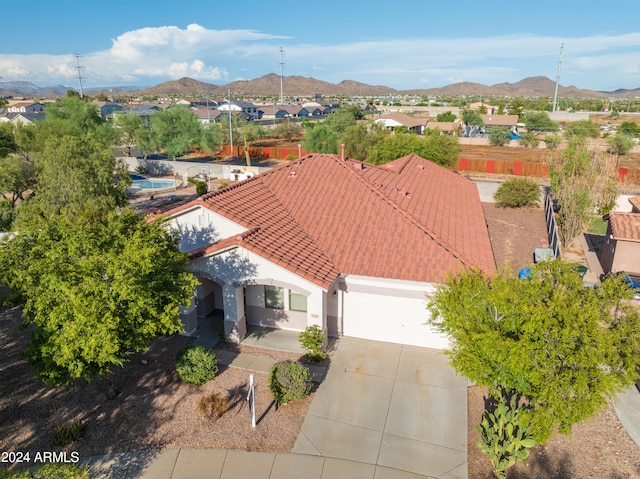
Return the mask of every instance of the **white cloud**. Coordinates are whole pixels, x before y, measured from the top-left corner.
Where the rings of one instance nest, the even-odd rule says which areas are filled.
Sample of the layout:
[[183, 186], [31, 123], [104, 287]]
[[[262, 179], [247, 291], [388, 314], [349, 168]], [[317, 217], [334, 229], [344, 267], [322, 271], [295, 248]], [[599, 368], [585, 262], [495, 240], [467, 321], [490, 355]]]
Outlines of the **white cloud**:
[[[560, 45], [564, 44], [563, 76], [568, 79], [590, 74], [589, 83], [604, 82], [605, 76], [614, 76], [622, 87], [637, 87], [640, 82], [640, 69], [636, 54], [640, 47], [640, 33], [570, 37], [537, 36], [530, 34], [497, 35], [484, 37], [382, 39], [378, 41], [362, 41], [332, 45], [327, 43], [295, 43], [297, 39], [248, 29], [234, 30], [212, 30], [195, 23], [183, 28], [175, 26], [148, 27], [126, 32], [113, 39], [110, 49], [85, 53], [80, 59], [81, 72], [87, 80], [97, 86], [112, 84], [149, 84], [186, 76], [206, 81], [229, 81], [234, 78], [255, 78], [273, 72], [279, 72], [279, 46], [285, 49], [285, 75], [296, 73], [304, 76], [319, 75], [320, 79], [333, 82], [349, 79], [375, 84], [387, 84], [402, 88], [414, 88], [426, 83], [434, 87], [458, 81], [468, 81], [492, 84], [507, 81], [517, 81], [528, 76], [539, 75], [555, 77]], [[34, 81], [68, 81], [78, 75], [76, 59], [73, 55], [0, 55], [0, 73], [4, 80], [19, 79]], [[583, 88], [584, 81], [574, 83]]]

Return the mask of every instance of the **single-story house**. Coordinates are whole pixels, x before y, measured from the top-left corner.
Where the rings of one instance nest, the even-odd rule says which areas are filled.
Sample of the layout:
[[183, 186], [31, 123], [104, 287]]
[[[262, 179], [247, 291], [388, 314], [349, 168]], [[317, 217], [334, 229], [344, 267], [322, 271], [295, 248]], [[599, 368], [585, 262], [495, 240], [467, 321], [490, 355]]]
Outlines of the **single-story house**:
[[7, 107], [7, 111], [10, 113], [40, 113], [45, 111], [45, 105], [35, 102], [19, 102], [14, 104]]
[[377, 123], [381, 123], [386, 129], [394, 130], [399, 127], [407, 127], [409, 130], [418, 134], [423, 134], [427, 120], [422, 118], [415, 118], [403, 113], [395, 113], [383, 115], [374, 120]]
[[605, 274], [610, 273], [626, 272], [635, 275], [640, 275], [640, 213], [628, 212], [612, 212], [602, 218], [608, 221], [605, 243], [603, 247], [601, 261], [602, 269]]
[[217, 122], [221, 116], [226, 117], [228, 114], [228, 112], [222, 112], [212, 107], [204, 107], [200, 106], [195, 108], [192, 108], [201, 124], [208, 124], [212, 122]]
[[457, 121], [449, 122], [428, 121], [425, 126], [426, 129], [432, 130], [439, 129], [441, 134], [452, 135], [458, 135], [462, 128], [461, 122]]
[[480, 115], [484, 123], [485, 127], [490, 128], [490, 127], [501, 126], [510, 128], [516, 128], [518, 123], [518, 115], [490, 115]]
[[216, 312], [224, 315], [224, 334], [233, 341], [240, 342], [251, 325], [301, 331], [311, 325], [319, 325], [328, 336], [348, 336], [441, 349], [449, 345], [448, 339], [425, 325], [427, 297], [451, 274], [469, 268], [477, 268], [492, 276], [495, 271], [495, 262], [477, 188], [470, 180], [413, 154], [398, 159], [383, 166], [374, 166], [337, 155], [312, 154], [203, 196], [166, 213], [170, 225], [181, 233], [180, 248], [190, 254], [189, 268], [201, 280], [193, 301], [182, 317], [187, 335], [193, 333]]
[[230, 109], [232, 114], [238, 114], [250, 120], [260, 119], [262, 114], [255, 104], [246, 101], [238, 100], [231, 100], [231, 102], [226, 102], [218, 105], [218, 110], [225, 112], [229, 112]]

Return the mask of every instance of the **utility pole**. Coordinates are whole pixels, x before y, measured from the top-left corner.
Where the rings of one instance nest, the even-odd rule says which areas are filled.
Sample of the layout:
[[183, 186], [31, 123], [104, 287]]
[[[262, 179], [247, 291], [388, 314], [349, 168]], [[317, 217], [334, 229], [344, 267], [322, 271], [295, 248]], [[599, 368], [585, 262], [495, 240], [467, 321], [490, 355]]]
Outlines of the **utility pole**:
[[280, 104], [284, 106], [283, 91], [283, 66], [284, 68], [283, 58], [285, 50], [281, 47], [280, 48], [280, 100]]
[[81, 65], [80, 67], [79, 61], [80, 55], [76, 53], [77, 54], [74, 54], [76, 58], [78, 81], [79, 79], [80, 93], [80, 97], [84, 99], [83, 88], [81, 70]]
[[553, 112], [557, 111], [556, 110], [558, 91], [562, 59], [563, 47], [563, 43], [561, 44], [560, 53], [560, 58], [558, 63], [557, 74], [555, 89], [552, 111]]
[[230, 145], [230, 156], [233, 156], [233, 138], [232, 123], [231, 106], [231, 102], [230, 89], [228, 89], [228, 117], [229, 123]]

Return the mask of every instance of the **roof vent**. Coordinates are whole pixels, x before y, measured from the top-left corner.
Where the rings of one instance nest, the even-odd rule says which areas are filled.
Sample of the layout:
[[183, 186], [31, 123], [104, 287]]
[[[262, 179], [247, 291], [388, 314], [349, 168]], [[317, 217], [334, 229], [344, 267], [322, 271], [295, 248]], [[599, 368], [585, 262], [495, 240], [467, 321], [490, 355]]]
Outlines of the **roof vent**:
[[290, 177], [294, 177], [296, 176], [296, 172], [295, 171], [291, 171], [289, 174]]

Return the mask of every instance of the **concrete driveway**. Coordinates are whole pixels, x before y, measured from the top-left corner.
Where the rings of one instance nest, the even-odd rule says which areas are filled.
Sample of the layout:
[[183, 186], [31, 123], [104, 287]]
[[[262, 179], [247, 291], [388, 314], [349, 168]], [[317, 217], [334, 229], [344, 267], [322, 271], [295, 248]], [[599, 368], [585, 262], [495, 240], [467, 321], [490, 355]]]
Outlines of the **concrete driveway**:
[[327, 376], [317, 390], [292, 452], [340, 459], [373, 465], [375, 477], [411, 477], [415, 474], [434, 478], [453, 479], [467, 479], [467, 382], [449, 366], [447, 357], [441, 351], [351, 338], [341, 338], [338, 342]]

